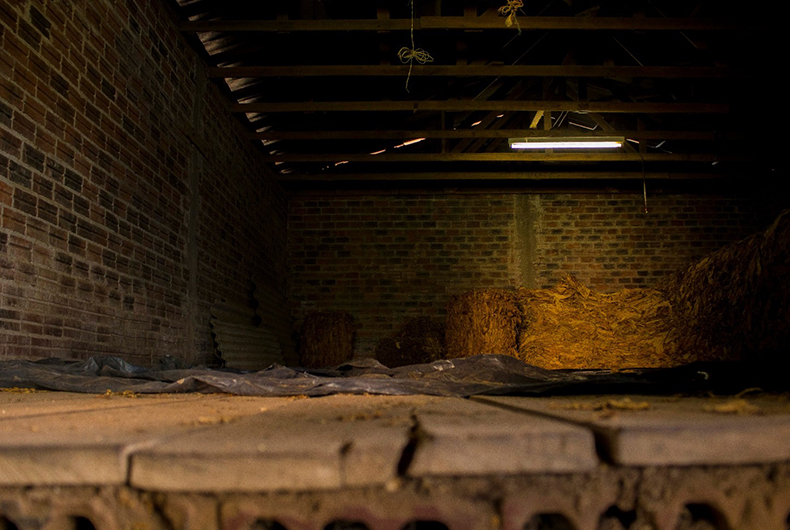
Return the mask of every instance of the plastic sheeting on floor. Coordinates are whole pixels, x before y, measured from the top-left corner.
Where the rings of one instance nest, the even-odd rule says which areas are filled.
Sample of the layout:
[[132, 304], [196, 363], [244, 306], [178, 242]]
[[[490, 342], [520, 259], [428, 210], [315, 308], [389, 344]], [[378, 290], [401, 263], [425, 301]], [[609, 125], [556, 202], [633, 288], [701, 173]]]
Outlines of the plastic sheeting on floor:
[[737, 363], [697, 363], [675, 368], [619, 372], [578, 370], [570, 371], [551, 371], [532, 366], [510, 357], [498, 355], [480, 355], [461, 359], [443, 360], [431, 363], [390, 369], [372, 359], [360, 359], [329, 370], [310, 370], [273, 365], [266, 370], [251, 372], [211, 369], [203, 367], [182, 368], [174, 358], [166, 358], [157, 366], [148, 368], [133, 365], [117, 357], [100, 356], [81, 361], [50, 359], [39, 361], [10, 360], [0, 362], [0, 388], [22, 388], [102, 394], [107, 392], [162, 393], [221, 393], [250, 396], [320, 396], [338, 393], [396, 395], [427, 395], [457, 397], [486, 394], [493, 395], [540, 395], [565, 394], [714, 392], [731, 394], [754, 386], [764, 390], [788, 390], [786, 372], [775, 368]]

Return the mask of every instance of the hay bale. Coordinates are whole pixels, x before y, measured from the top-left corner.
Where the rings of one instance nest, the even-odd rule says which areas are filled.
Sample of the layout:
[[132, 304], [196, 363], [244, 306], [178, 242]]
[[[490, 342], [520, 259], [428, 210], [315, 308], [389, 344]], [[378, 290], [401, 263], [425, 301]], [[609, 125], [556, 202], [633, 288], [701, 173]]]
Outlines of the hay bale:
[[765, 232], [759, 233], [725, 247], [673, 275], [657, 286], [671, 302], [677, 314], [678, 338], [678, 351], [694, 354], [705, 360], [731, 360], [772, 357], [781, 353], [790, 341], [790, 222], [790, 210], [785, 210]]
[[498, 354], [517, 355], [517, 344], [518, 328], [521, 321], [521, 315], [513, 292], [495, 289], [473, 291], [452, 297], [447, 306], [446, 327], [447, 358], [459, 358], [482, 354]]
[[690, 356], [677, 354], [675, 343], [677, 339], [671, 305], [660, 291], [653, 289], [626, 289], [613, 293], [597, 293], [568, 276], [552, 289], [520, 289], [517, 294], [523, 318], [519, 336], [518, 357], [528, 363], [549, 369], [611, 369], [667, 367], [685, 364], [695, 359]]
[[435, 322], [426, 317], [419, 317], [410, 320], [393, 338], [382, 339], [377, 345], [375, 351], [375, 358], [384, 365], [391, 368], [415, 364], [428, 363], [445, 358], [445, 329], [443, 325]]
[[333, 367], [348, 361], [353, 357], [353, 349], [355, 333], [352, 317], [345, 313], [314, 313], [306, 317], [302, 328], [300, 350], [300, 361], [302, 366], [309, 368]]

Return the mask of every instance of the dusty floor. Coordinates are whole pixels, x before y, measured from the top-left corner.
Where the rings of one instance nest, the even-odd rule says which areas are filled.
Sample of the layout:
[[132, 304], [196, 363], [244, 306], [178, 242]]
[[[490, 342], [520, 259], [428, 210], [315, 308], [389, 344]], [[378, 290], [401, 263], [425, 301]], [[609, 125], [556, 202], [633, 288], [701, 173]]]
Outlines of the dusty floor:
[[332, 396], [320, 398], [256, 398], [221, 395], [97, 395], [46, 392], [0, 391], [0, 527], [15, 528], [235, 528], [339, 529], [468, 528], [614, 530], [788, 529], [790, 498], [790, 397], [756, 392], [734, 397], [579, 396], [543, 398], [483, 397], [469, 399], [416, 396]]

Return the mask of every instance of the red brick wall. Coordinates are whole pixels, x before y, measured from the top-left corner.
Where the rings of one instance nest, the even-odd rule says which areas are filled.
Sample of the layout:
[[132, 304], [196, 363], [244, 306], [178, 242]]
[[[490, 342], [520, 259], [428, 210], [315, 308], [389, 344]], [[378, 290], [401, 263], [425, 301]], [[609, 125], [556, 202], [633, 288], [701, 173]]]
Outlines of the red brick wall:
[[321, 198], [295, 196], [289, 202], [289, 240], [290, 286], [297, 325], [309, 312], [327, 310], [350, 312], [357, 327], [356, 355], [371, 355], [378, 340], [390, 336], [412, 317], [425, 315], [442, 322], [449, 296], [478, 288], [548, 287], [570, 273], [586, 284], [607, 292], [625, 287], [650, 286], [667, 273], [760, 228], [755, 221], [755, 200], [693, 195], [666, 195], [649, 197], [649, 214], [645, 215], [642, 195], [582, 194], [528, 195], [524, 194], [380, 195]]
[[203, 362], [212, 357], [208, 306], [220, 297], [243, 303], [251, 299], [250, 277], [255, 273], [284, 288], [285, 244], [285, 207], [280, 190], [272, 182], [244, 135], [243, 127], [230, 117], [221, 94], [213, 85], [206, 86], [197, 57], [179, 34], [160, 0], [98, 0], [87, 2], [35, 0], [0, 0], [0, 331], [0, 358], [83, 357], [93, 354], [118, 354], [146, 364], [165, 354]]
[[574, 275], [584, 283], [603, 291], [616, 290], [625, 287], [649, 287], [664, 276], [732, 242], [743, 238], [759, 229], [755, 198], [688, 195], [665, 195], [649, 196], [646, 215], [643, 196], [605, 194], [595, 195], [558, 194], [542, 196], [536, 226], [535, 282], [537, 287], [549, 287], [568, 274]]
[[475, 288], [516, 286], [517, 262], [510, 245], [515, 234], [514, 197], [505, 195], [452, 196], [432, 195], [428, 196], [377, 196], [327, 199], [292, 198], [289, 205], [289, 224], [290, 286], [297, 324], [308, 314], [315, 311], [347, 311], [353, 316], [357, 330], [357, 353], [370, 353], [377, 341], [391, 334], [412, 317], [425, 316], [443, 319], [445, 303], [451, 295]]

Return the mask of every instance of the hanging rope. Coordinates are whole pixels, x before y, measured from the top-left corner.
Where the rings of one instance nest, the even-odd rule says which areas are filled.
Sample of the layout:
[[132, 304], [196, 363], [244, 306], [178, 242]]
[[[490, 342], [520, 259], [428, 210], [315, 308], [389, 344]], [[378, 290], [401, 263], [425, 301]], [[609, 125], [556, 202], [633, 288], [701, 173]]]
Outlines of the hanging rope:
[[423, 64], [430, 62], [434, 60], [428, 52], [421, 48], [417, 49], [415, 46], [414, 33], [414, 4], [413, 0], [410, 0], [411, 10], [411, 28], [410, 32], [411, 44], [411, 48], [403, 47], [400, 49], [397, 55], [400, 60], [403, 64], [409, 63], [409, 69], [406, 82], [406, 91], [409, 92], [409, 82], [414, 61]]
[[642, 166], [643, 186], [644, 209], [644, 213], [647, 214], [649, 213], [648, 206], [648, 202], [646, 184], [645, 162], [643, 157], [640, 156]]
[[524, 5], [522, 0], [507, 0], [507, 5], [503, 6], [498, 9], [499, 15], [507, 17], [505, 22], [507, 27], [511, 27], [515, 24], [518, 30], [518, 33], [521, 34], [521, 30], [518, 21], [517, 14]]

